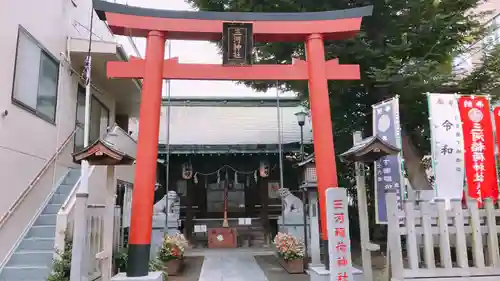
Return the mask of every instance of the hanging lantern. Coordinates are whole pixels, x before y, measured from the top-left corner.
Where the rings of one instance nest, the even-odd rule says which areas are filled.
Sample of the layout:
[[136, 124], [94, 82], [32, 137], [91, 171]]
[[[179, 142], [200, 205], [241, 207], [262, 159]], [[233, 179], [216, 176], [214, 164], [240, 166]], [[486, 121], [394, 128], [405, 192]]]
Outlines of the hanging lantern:
[[193, 180], [195, 184], [199, 184], [198, 183], [197, 173], [195, 173]]
[[182, 166], [182, 178], [186, 180], [188, 180], [192, 178], [193, 176], [193, 169], [191, 163], [184, 163]]
[[236, 171], [235, 170], [234, 179], [234, 183], [237, 184], [238, 184], [238, 175]]
[[256, 183], [258, 182], [257, 169], [254, 173], [254, 179]]
[[259, 173], [261, 177], [265, 178], [269, 176], [269, 163], [266, 161], [261, 161], [260, 164], [259, 169]]

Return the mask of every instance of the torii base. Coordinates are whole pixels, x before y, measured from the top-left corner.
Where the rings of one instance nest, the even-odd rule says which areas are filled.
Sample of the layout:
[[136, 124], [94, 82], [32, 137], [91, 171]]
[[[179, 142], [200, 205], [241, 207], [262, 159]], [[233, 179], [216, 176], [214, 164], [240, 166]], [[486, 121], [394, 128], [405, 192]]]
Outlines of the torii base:
[[128, 277], [127, 278], [126, 273], [120, 273], [116, 275], [111, 278], [111, 281], [165, 281], [163, 272], [157, 271], [159, 272], [149, 272], [147, 276], [133, 277]]
[[[307, 271], [310, 278], [309, 280], [312, 281], [327, 281], [336, 280], [336, 277], [335, 279], [331, 278], [330, 273], [331, 272], [322, 265], [318, 266], [310, 266], [308, 270]], [[354, 279], [353, 281], [373, 281], [371, 280], [365, 280], [364, 278], [363, 271], [360, 270], [354, 267], [353, 266], [352, 271], [352, 272]]]

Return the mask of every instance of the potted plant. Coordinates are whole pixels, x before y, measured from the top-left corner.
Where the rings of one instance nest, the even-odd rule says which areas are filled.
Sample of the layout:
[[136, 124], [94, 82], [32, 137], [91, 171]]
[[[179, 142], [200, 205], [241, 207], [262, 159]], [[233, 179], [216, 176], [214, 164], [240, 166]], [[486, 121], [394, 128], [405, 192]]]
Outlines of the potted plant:
[[[113, 273], [115, 274], [121, 272], [125, 272], [127, 271], [128, 259], [128, 254], [127, 247], [123, 247], [118, 251], [113, 253], [114, 266], [114, 270]], [[155, 258], [151, 259], [149, 265], [149, 271], [150, 271], [154, 272], [159, 271], [163, 272], [164, 276], [163, 280], [167, 280], [168, 275], [167, 274], [164, 270], [163, 262], [159, 260], [158, 256]]]
[[279, 232], [275, 237], [273, 243], [276, 249], [277, 254], [279, 262], [288, 273], [304, 273], [303, 257], [304, 259], [304, 243], [295, 237], [289, 234]]
[[165, 235], [163, 243], [158, 256], [159, 261], [163, 263], [164, 267], [164, 271], [169, 275], [175, 276], [181, 271], [184, 264], [184, 253], [188, 243], [183, 234], [179, 233], [173, 236]]
[[69, 281], [70, 275], [71, 264], [72, 252], [72, 241], [67, 235], [65, 238], [65, 244], [64, 251], [58, 253], [58, 257], [53, 260], [53, 266], [52, 271], [47, 280], [50, 281]]

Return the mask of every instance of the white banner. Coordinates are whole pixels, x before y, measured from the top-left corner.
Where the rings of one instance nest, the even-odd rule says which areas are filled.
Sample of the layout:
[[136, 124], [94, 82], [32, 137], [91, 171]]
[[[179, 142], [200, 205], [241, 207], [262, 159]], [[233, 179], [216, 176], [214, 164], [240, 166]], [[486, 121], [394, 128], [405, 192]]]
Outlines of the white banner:
[[432, 157], [435, 181], [434, 182], [435, 198], [445, 199], [448, 203], [450, 199], [461, 199], [463, 195], [465, 170], [464, 165], [464, 146], [461, 121], [458, 105], [458, 101], [455, 95], [451, 94], [428, 94], [429, 113], [430, 117], [431, 141]]

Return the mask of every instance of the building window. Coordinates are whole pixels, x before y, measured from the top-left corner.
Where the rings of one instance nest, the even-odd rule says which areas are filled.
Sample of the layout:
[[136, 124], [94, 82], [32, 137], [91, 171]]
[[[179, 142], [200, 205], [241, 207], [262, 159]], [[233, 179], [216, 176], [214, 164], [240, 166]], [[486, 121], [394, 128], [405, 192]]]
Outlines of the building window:
[[24, 28], [20, 27], [18, 34], [13, 90], [12, 97], [13, 102], [34, 113], [44, 119], [53, 123], [55, 122], [57, 99], [58, 78], [59, 72], [59, 62], [43, 48]]
[[[109, 109], [102, 104], [96, 97], [92, 95], [91, 99], [90, 114], [89, 140], [89, 144], [91, 144], [105, 134], [109, 125]], [[80, 85], [78, 86], [77, 103], [76, 122], [76, 126], [77, 130], [75, 138], [75, 151], [79, 151], [84, 148], [84, 137], [85, 115], [85, 88]]]

